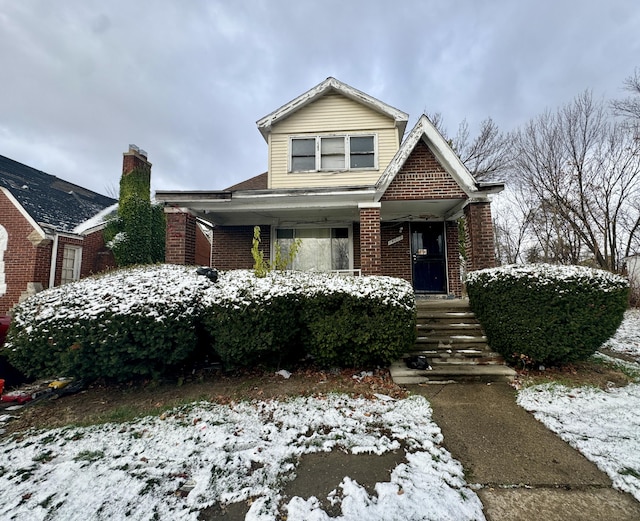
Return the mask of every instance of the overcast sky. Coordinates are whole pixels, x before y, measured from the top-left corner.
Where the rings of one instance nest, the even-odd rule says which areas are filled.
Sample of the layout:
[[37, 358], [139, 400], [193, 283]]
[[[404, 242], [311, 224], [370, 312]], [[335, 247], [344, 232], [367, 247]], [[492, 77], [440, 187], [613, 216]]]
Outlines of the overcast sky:
[[504, 131], [512, 130], [548, 108], [555, 109], [586, 89], [606, 99], [624, 97], [623, 82], [640, 64], [640, 1], [634, 0], [325, 0], [321, 2], [301, 0], [0, 0], [0, 154], [99, 192], [115, 195], [121, 171], [122, 154], [131, 142], [146, 150], [152, 163], [152, 190], [217, 190], [266, 171], [267, 147], [254, 122], [331, 75], [410, 114], [408, 132], [422, 112], [440, 112], [451, 134], [465, 117], [472, 128], [490, 115]]

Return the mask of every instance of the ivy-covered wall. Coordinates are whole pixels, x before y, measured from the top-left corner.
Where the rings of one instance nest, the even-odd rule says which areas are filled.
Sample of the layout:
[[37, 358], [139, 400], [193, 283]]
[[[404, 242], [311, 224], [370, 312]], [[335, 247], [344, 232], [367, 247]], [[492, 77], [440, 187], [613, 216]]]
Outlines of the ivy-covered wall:
[[166, 226], [166, 221], [163, 209], [160, 205], [152, 205], [150, 197], [150, 186], [151, 164], [138, 158], [135, 168], [130, 171], [124, 171], [120, 183], [120, 192], [117, 216], [110, 221], [104, 231], [105, 241], [112, 251], [119, 267], [125, 266], [163, 262], [165, 258]]

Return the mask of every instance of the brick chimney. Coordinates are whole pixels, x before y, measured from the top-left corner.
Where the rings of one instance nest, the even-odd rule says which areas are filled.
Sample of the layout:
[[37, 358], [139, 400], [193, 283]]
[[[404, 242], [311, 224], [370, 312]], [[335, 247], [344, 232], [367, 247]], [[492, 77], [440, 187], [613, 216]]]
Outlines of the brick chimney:
[[147, 152], [132, 144], [130, 144], [128, 152], [123, 153], [123, 175], [128, 174], [135, 169], [140, 168], [150, 170], [152, 165], [147, 159]]

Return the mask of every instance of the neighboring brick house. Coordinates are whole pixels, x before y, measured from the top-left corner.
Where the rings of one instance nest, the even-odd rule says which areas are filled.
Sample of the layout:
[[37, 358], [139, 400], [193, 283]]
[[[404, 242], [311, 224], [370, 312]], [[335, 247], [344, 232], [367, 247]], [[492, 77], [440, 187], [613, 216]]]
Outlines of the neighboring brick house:
[[20, 300], [43, 289], [69, 282], [113, 266], [113, 260], [102, 239], [102, 226], [98, 224], [82, 228], [83, 224], [100, 213], [115, 209], [116, 200], [75, 185], [0, 155], [0, 315], [7, 313]]
[[495, 266], [494, 243], [489, 196], [503, 190], [503, 183], [478, 183], [427, 117], [422, 115], [403, 141], [408, 118], [407, 114], [331, 77], [256, 122], [268, 146], [268, 171], [225, 190], [207, 191], [156, 191], [156, 199], [165, 204], [167, 215], [167, 261], [192, 265], [195, 261], [195, 230], [198, 219], [213, 225], [212, 266], [222, 270], [252, 267], [251, 245], [254, 225], [261, 228], [261, 245], [267, 256], [273, 258], [276, 242], [286, 249], [297, 238], [302, 245], [292, 267], [296, 269], [345, 272], [401, 277], [411, 282], [416, 293], [462, 296], [458, 219], [464, 222], [467, 270]]

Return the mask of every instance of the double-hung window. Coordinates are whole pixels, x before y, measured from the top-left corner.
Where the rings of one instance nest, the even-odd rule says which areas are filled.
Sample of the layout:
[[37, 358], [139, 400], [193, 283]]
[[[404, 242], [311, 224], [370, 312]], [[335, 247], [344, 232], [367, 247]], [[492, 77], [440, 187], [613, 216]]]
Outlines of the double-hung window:
[[376, 141], [374, 135], [346, 135], [342, 136], [322, 136], [299, 138], [291, 138], [290, 172], [371, 169], [376, 169]]

